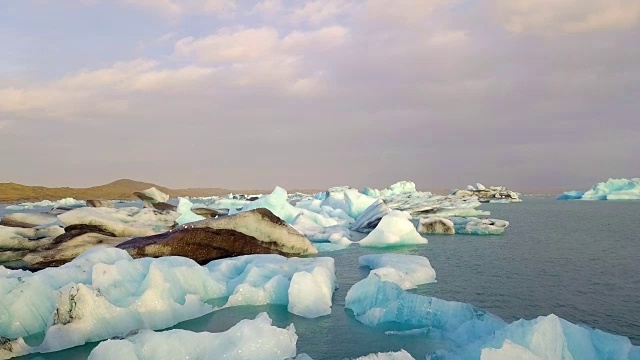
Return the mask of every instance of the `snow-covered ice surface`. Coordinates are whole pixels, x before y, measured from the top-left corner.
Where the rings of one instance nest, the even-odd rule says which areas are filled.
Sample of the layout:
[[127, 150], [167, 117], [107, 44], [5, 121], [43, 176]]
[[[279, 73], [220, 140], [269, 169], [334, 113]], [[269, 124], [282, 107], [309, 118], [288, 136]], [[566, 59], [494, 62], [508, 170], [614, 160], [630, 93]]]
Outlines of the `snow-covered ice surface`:
[[276, 360], [290, 358], [296, 356], [296, 348], [297, 336], [293, 324], [284, 329], [273, 326], [270, 317], [265, 313], [260, 313], [254, 320], [244, 319], [225, 332], [215, 333], [204, 332], [198, 333], [182, 330], [170, 330], [162, 332], [156, 332], [149, 330], [144, 330], [123, 339], [103, 341], [90, 353], [89, 360], [109, 360], [113, 359], [124, 360], [190, 359]]
[[596, 184], [592, 188], [585, 192], [579, 191], [568, 191], [557, 197], [558, 200], [640, 200], [640, 178], [627, 179], [623, 178], [618, 179], [610, 178], [609, 180]]
[[[173, 257], [132, 259], [125, 251], [113, 248], [98, 249], [87, 252], [66, 265], [33, 273], [0, 269], [0, 333], [9, 345], [0, 348], [0, 358], [7, 358], [34, 352], [50, 352], [122, 335], [137, 329], [162, 329], [218, 309], [206, 302], [215, 299], [227, 300], [222, 306], [277, 304], [286, 305], [291, 313], [311, 318], [329, 314], [331, 310], [331, 298], [336, 285], [333, 258], [287, 258], [277, 255], [250, 255], [214, 261], [203, 267], [188, 258]], [[42, 343], [28, 345], [23, 338], [41, 332], [45, 334]]]

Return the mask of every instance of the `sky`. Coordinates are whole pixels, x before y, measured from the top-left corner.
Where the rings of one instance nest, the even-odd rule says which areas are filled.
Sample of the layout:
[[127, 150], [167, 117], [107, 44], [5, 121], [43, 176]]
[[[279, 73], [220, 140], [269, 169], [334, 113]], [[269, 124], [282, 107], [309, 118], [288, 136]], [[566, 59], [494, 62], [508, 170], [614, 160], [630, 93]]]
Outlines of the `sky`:
[[92, 186], [123, 178], [154, 182], [167, 187], [223, 187], [233, 189], [266, 189], [278, 185], [290, 188], [325, 188], [338, 185], [383, 187], [400, 180], [412, 180], [421, 188], [457, 188], [477, 182], [520, 189], [583, 188], [612, 177], [639, 177], [640, 169], [640, 0], [631, 0], [180, 0], [0, 0], [0, 181], [49, 186]]

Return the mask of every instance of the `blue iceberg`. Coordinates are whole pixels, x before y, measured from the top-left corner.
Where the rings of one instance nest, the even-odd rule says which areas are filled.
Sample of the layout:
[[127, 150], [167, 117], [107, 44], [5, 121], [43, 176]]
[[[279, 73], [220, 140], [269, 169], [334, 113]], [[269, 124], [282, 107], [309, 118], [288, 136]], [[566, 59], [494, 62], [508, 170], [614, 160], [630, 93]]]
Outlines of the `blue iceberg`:
[[586, 192], [576, 191], [568, 191], [557, 197], [557, 200], [640, 200], [640, 178], [624, 179], [616, 179], [610, 178], [608, 181], [599, 183], [594, 186]]

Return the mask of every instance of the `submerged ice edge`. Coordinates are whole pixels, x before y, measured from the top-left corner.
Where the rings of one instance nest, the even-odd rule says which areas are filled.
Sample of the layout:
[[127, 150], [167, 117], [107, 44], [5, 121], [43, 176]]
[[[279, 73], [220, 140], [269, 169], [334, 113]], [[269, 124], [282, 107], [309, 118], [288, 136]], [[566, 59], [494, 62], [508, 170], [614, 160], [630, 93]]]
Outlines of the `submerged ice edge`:
[[[0, 352], [0, 358], [8, 358], [35, 352], [52, 352], [94, 341], [106, 339], [140, 329], [160, 329], [172, 326], [179, 322], [201, 316], [219, 308], [206, 303], [212, 299], [227, 299], [225, 306], [277, 304], [286, 305], [291, 313], [310, 318], [331, 314], [331, 298], [336, 286], [334, 260], [330, 258], [287, 258], [277, 255], [251, 255], [214, 261], [203, 267], [187, 258], [167, 257], [157, 259], [145, 258], [134, 260], [123, 250], [108, 248], [92, 250], [60, 268], [51, 268], [35, 273], [7, 270], [0, 267], [0, 291], [4, 294], [0, 299], [0, 332], [3, 342]], [[23, 337], [44, 332], [44, 340], [38, 346], [29, 346]]]
[[[433, 360], [460, 360], [537, 359], [561, 360], [570, 359], [619, 360], [640, 360], [640, 347], [633, 346], [628, 338], [571, 323], [553, 314], [530, 320], [522, 319], [509, 324], [492, 314], [468, 304], [414, 294], [404, 291], [413, 285], [430, 282], [429, 278], [412, 282], [408, 280], [410, 275], [433, 271], [427, 259], [421, 260], [415, 255], [384, 254], [361, 256], [360, 263], [373, 269], [366, 278], [353, 285], [346, 295], [345, 308], [350, 309], [358, 321], [371, 327], [383, 323], [398, 323], [417, 327], [416, 331], [387, 331], [388, 336], [409, 334], [447, 341], [453, 345], [448, 349], [441, 349], [427, 358]], [[388, 271], [380, 272], [381, 268], [401, 273], [388, 276]]]

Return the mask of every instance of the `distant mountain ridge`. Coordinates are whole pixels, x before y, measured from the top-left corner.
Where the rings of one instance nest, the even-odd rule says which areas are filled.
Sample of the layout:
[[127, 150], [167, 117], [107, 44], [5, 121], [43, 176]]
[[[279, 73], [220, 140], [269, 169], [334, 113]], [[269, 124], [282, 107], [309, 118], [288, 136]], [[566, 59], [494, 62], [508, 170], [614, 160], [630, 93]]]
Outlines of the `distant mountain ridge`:
[[[31, 186], [14, 183], [0, 183], [0, 203], [9, 203], [29, 201], [54, 200], [71, 197], [76, 199], [85, 200], [114, 200], [119, 199], [124, 200], [137, 198], [132, 193], [154, 187], [172, 197], [185, 196], [197, 197], [202, 196], [225, 195], [231, 193], [269, 193], [273, 189], [265, 190], [232, 190], [220, 188], [202, 188], [172, 189], [151, 183], [132, 180], [130, 179], [121, 179], [107, 184], [86, 188], [56, 187]], [[292, 189], [292, 192], [316, 192], [320, 190], [305, 189], [303, 190]]]

